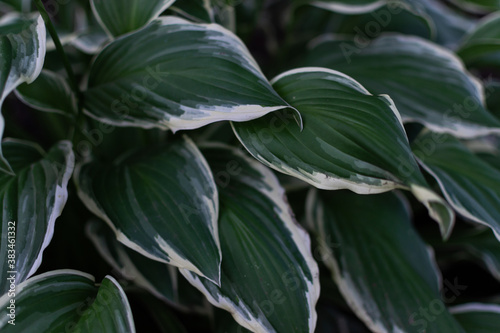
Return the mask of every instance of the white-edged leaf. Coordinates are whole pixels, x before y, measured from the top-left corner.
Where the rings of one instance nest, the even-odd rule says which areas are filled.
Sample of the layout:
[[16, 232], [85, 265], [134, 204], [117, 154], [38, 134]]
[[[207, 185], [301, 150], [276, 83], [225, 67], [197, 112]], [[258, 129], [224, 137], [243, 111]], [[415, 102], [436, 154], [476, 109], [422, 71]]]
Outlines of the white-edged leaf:
[[[2, 332], [10, 333], [39, 332], [64, 332], [69, 331], [83, 333], [105, 332], [110, 333], [136, 333], [129, 303], [123, 290], [113, 277], [107, 275], [97, 289], [94, 277], [82, 272], [71, 270], [55, 270], [31, 278], [18, 285], [13, 296], [6, 294], [0, 298], [0, 328]], [[12, 303], [15, 307], [14, 316], [10, 317], [11, 311], [8, 307]], [[8, 321], [13, 320], [14, 325]]]
[[207, 311], [202, 294], [191, 286], [179, 273], [176, 267], [150, 259], [124, 246], [117, 241], [116, 237], [110, 228], [106, 226], [104, 222], [92, 220], [87, 223], [86, 230], [87, 235], [101, 255], [110, 265], [126, 279], [133, 281], [135, 284], [145, 289], [158, 298], [181, 311], [195, 311], [199, 313], [206, 313]]
[[171, 5], [176, 1], [174, 0], [91, 0], [90, 3], [94, 14], [104, 30], [108, 33], [110, 37], [122, 35], [138, 29], [149, 23], [156, 18]]
[[30, 84], [23, 84], [17, 87], [16, 91], [16, 96], [24, 103], [38, 110], [57, 113], [65, 115], [71, 115], [76, 113], [77, 111], [76, 99], [66, 79], [58, 74], [48, 70], [43, 70], [34, 82]]
[[257, 118], [271, 112], [288, 106], [274, 91], [243, 43], [231, 32], [215, 24], [196, 24], [174, 17], [161, 17], [142, 29], [117, 39], [106, 46], [96, 59], [91, 67], [88, 82], [88, 89], [85, 94], [85, 106], [89, 115], [111, 125], [170, 129], [174, 132], [181, 129], [194, 129], [213, 122], [225, 120], [244, 121]]
[[398, 188], [410, 189], [429, 210], [432, 217], [438, 221], [444, 238], [448, 236], [453, 225], [453, 213], [443, 200], [429, 189], [412, 153], [399, 114], [392, 101], [388, 96], [373, 96], [366, 89], [353, 79], [339, 72], [323, 68], [301, 68], [283, 73], [273, 80], [273, 87], [287, 102], [300, 112], [304, 122], [303, 131], [292, 121], [292, 115], [279, 111], [256, 120], [243, 123], [233, 123], [233, 129], [245, 148], [257, 159], [266, 165], [281, 172], [301, 179], [321, 189], [347, 189], [362, 194], [379, 193]]
[[450, 311], [461, 325], [467, 332], [482, 333], [489, 333], [496, 332], [500, 326], [500, 305], [496, 304], [476, 303], [467, 303], [451, 307]]
[[483, 14], [500, 10], [500, 2], [497, 0], [450, 0], [453, 4], [466, 11], [478, 14]]
[[202, 150], [215, 176], [219, 192], [221, 209], [219, 223], [223, 259], [221, 269], [221, 283], [219, 287], [185, 269], [180, 272], [197, 288], [202, 291], [212, 304], [229, 312], [240, 325], [254, 332], [313, 332], [316, 322], [315, 305], [319, 296], [319, 271], [311, 253], [309, 236], [297, 223], [286, 200], [284, 191], [270, 170], [235, 149], [219, 146], [212, 146]]
[[328, 10], [339, 13], [346, 14], [360, 14], [365, 13], [372, 12], [388, 3], [387, 0], [320, 0], [318, 1], [310, 1], [311, 5]]
[[305, 61], [307, 66], [322, 66], [335, 69], [353, 77], [366, 87], [372, 93], [390, 95], [399, 111], [404, 122], [419, 122], [434, 131], [450, 133], [458, 137], [469, 138], [500, 132], [500, 120], [487, 111], [484, 106], [484, 89], [477, 79], [467, 72], [459, 58], [450, 51], [429, 41], [417, 37], [394, 34], [386, 34], [374, 40], [367, 47], [359, 47], [355, 41], [324, 36], [317, 42]]
[[[45, 56], [46, 30], [42, 19], [40, 15], [35, 15], [31, 17], [22, 17], [16, 14], [9, 14], [0, 19], [0, 140], [2, 139], [5, 125], [1, 110], [3, 102], [9, 93], [22, 83], [30, 83], [34, 81], [41, 71], [43, 66]], [[0, 147], [0, 172], [12, 173], [13, 171], [3, 156]]]
[[204, 158], [192, 141], [185, 136], [166, 144], [130, 151], [112, 163], [90, 162], [77, 169], [78, 194], [89, 210], [105, 221], [112, 228], [120, 242], [151, 259], [193, 271], [219, 284], [221, 257], [217, 223], [218, 211], [218, 195], [212, 174]]
[[[36, 144], [11, 139], [7, 139], [2, 144], [5, 155], [16, 175], [0, 173], [0, 201], [2, 205], [1, 226], [0, 255], [3, 259], [2, 270], [0, 274], [0, 295], [8, 291], [9, 285], [5, 278], [15, 271], [16, 283], [20, 283], [35, 273], [41, 264], [43, 251], [49, 244], [53, 236], [55, 221], [61, 214], [67, 199], [67, 185], [74, 169], [74, 156], [70, 142], [63, 141], [55, 145], [46, 153]], [[7, 256], [13, 255], [14, 259]]]
[[470, 220], [491, 227], [498, 239], [500, 239], [500, 171], [475, 155], [471, 152], [453, 136], [446, 134], [437, 134], [429, 131], [420, 135], [413, 143], [413, 150], [420, 163], [436, 180], [450, 205], [461, 215]]
[[[313, 189], [309, 194], [306, 207], [307, 222], [317, 235], [319, 240], [319, 250], [326, 266], [331, 270], [333, 278], [347, 303], [357, 316], [374, 332], [380, 333], [391, 332], [397, 333], [404, 332], [464, 332], [448, 312], [439, 294], [439, 274], [432, 255], [411, 225], [409, 206], [404, 198], [391, 192], [372, 196], [364, 196], [345, 191], [320, 191]], [[421, 309], [439, 309], [439, 314], [432, 322], [422, 317]]]
[[82, 32], [75, 36], [75, 38], [71, 41], [71, 45], [73, 46], [82, 52], [89, 54], [97, 54], [109, 40], [109, 39], [105, 32], [101, 29], [89, 29], [89, 30]]

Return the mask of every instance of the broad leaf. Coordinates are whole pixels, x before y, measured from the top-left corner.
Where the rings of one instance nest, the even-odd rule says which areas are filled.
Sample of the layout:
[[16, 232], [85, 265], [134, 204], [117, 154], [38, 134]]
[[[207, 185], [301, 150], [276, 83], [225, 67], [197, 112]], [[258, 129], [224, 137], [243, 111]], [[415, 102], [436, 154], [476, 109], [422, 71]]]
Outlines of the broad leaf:
[[[346, 191], [331, 192], [312, 190], [307, 201], [307, 221], [319, 238], [319, 250], [342, 294], [353, 311], [374, 332], [464, 332], [449, 313], [440, 298], [439, 289], [439, 276], [436, 265], [425, 244], [412, 227], [407, 203], [400, 197], [392, 193], [370, 196], [362, 196]], [[426, 321], [421, 309], [428, 311], [429, 307], [438, 314], [433, 321]]]
[[212, 6], [213, 1], [209, 0], [177, 0], [170, 8], [171, 10], [188, 19], [192, 21], [199, 22], [210, 23], [215, 22], [215, 15]]
[[88, 222], [86, 230], [89, 237], [92, 241], [103, 258], [118, 272], [125, 278], [132, 281], [139, 286], [147, 290], [155, 296], [182, 311], [186, 311], [193, 310], [201, 313], [207, 311], [203, 303], [204, 296], [195, 289], [178, 273], [178, 269], [172, 266], [156, 261], [150, 259], [124, 246], [117, 241], [115, 236], [111, 229], [102, 222], [93, 220]]
[[383, 192], [396, 188], [408, 188], [427, 206], [433, 216], [440, 224], [442, 234], [446, 237], [451, 230], [453, 222], [453, 214], [441, 198], [429, 190], [413, 156], [398, 113], [391, 99], [386, 96], [373, 96], [357, 82], [343, 74], [335, 71], [319, 68], [303, 68], [287, 72], [275, 78], [273, 86], [280, 95], [302, 114], [304, 125], [303, 132], [286, 113], [278, 112], [250, 122], [232, 124], [239, 139], [250, 153], [261, 162], [279, 171], [301, 179], [321, 189], [349, 189], [357, 193], [366, 194]]
[[495, 304], [473, 303], [467, 303], [450, 308], [450, 311], [461, 325], [467, 332], [482, 333], [489, 333], [496, 332], [500, 326], [500, 305]]
[[72, 173], [74, 165], [74, 155], [71, 148], [71, 143], [64, 141], [57, 144], [46, 153], [36, 144], [8, 139], [2, 145], [6, 157], [15, 172], [15, 176], [0, 172], [0, 202], [2, 203], [0, 253], [1, 259], [5, 257], [0, 274], [0, 296], [9, 290], [9, 284], [6, 279], [14, 270], [16, 283], [20, 283], [35, 273], [41, 263], [43, 251], [49, 244], [53, 236], [55, 221], [62, 211], [67, 199], [67, 185]]
[[385, 0], [320, 0], [314, 1], [314, 0], [309, 2], [314, 6], [335, 12], [346, 14], [359, 14], [364, 13], [371, 12], [385, 5], [389, 1]]
[[223, 260], [221, 270], [221, 283], [220, 287], [186, 270], [181, 270], [182, 274], [207, 297], [212, 304], [230, 312], [239, 324], [254, 332], [313, 332], [316, 322], [315, 305], [319, 296], [319, 272], [310, 250], [310, 239], [306, 232], [297, 224], [287, 203], [284, 191], [271, 171], [257, 162], [232, 149], [224, 147], [212, 147], [203, 150], [217, 182], [220, 198], [221, 211], [219, 223]]
[[497, 0], [451, 0], [454, 4], [467, 11], [474, 13], [482, 14], [486, 13], [500, 10], [500, 2]]
[[120, 242], [129, 247], [154, 260], [191, 270], [219, 284], [219, 271], [221, 259], [217, 227], [218, 205], [218, 195], [212, 175], [206, 161], [197, 148], [188, 138], [182, 138], [165, 145], [155, 146], [137, 151], [130, 151], [110, 164], [104, 164], [96, 161], [85, 164], [80, 169], [77, 176], [80, 197], [90, 210], [109, 224]]
[[[115, 279], [109, 276], [105, 277], [98, 289], [95, 285], [94, 278], [86, 273], [70, 270], [59, 270], [49, 272], [33, 277], [18, 285], [13, 296], [6, 294], [0, 298], [0, 328], [2, 332], [10, 333], [19, 332], [64, 332], [69, 331], [83, 333], [105, 332], [114, 333], [134, 333], [135, 329], [131, 311], [126, 295]], [[15, 307], [14, 313], [11, 317], [12, 311], [8, 308], [11, 304]]]
[[109, 44], [97, 57], [91, 68], [88, 83], [88, 90], [85, 94], [85, 105], [90, 115], [104, 122], [119, 126], [138, 126], [146, 128], [156, 127], [176, 131], [180, 129], [194, 129], [210, 123], [223, 120], [244, 121], [260, 117], [272, 111], [288, 106], [273, 90], [244, 45], [235, 35], [215, 24], [196, 24], [174, 17], [162, 17], [141, 30], [118, 39]]
[[42, 111], [53, 112], [68, 115], [75, 114], [77, 109], [76, 103], [76, 99], [66, 79], [58, 74], [44, 69], [33, 83], [20, 85], [16, 90], [16, 94], [19, 99], [26, 104], [34, 108]]
[[459, 137], [474, 137], [494, 133], [500, 133], [500, 121], [484, 108], [484, 91], [479, 82], [467, 72], [460, 60], [451, 52], [433, 43], [417, 37], [398, 35], [384, 35], [368, 44], [360, 45], [358, 41], [335, 39], [326, 36], [312, 49], [305, 62], [309, 66], [322, 66], [336, 69], [356, 79], [372, 93], [390, 95], [401, 114], [404, 122], [418, 122], [435, 131], [451, 133]]
[[500, 171], [476, 156], [455, 138], [449, 135], [427, 132], [418, 137], [413, 144], [413, 149], [421, 164], [437, 181], [447, 200], [457, 212], [469, 220], [486, 225], [494, 231], [496, 236], [500, 239]]
[[118, 36], [139, 29], [156, 18], [172, 4], [176, 0], [150, 0], [146, 1], [136, 0], [91, 0], [90, 3], [94, 14], [104, 30], [111, 36]]
[[[30, 18], [13, 15], [6, 15], [0, 21], [0, 141], [3, 136], [4, 128], [4, 120], [1, 114], [1, 109], [3, 102], [9, 93], [19, 85], [24, 82], [30, 83], [34, 81], [42, 69], [45, 55], [45, 41], [46, 33], [44, 24], [40, 15]], [[0, 147], [0, 172], [13, 173], [12, 169], [3, 156]]]

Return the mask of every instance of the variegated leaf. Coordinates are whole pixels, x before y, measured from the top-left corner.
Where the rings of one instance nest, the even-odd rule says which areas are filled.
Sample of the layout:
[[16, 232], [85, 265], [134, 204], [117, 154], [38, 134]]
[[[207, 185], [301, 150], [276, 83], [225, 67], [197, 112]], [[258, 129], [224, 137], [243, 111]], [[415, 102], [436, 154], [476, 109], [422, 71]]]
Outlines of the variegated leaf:
[[[42, 69], [45, 56], [46, 30], [42, 19], [40, 15], [36, 15], [32, 17], [24, 17], [12, 14], [8, 14], [0, 19], [0, 141], [3, 136], [4, 128], [4, 120], [1, 114], [1, 107], [6, 96], [23, 82], [30, 83], [34, 81]], [[0, 172], [12, 173], [13, 171], [3, 156], [0, 147]]]
[[309, 236], [296, 222], [287, 203], [284, 191], [271, 171], [257, 162], [230, 148], [216, 146], [203, 149], [216, 180], [220, 197], [221, 211], [219, 223], [223, 260], [221, 270], [221, 283], [220, 287], [186, 270], [181, 270], [182, 274], [207, 297], [212, 304], [230, 312], [239, 324], [254, 332], [313, 332], [316, 322], [315, 305], [319, 296], [319, 272], [311, 253]]
[[467, 332], [482, 333], [489, 333], [496, 332], [500, 326], [500, 305], [496, 304], [474, 303], [466, 303], [450, 308], [450, 311], [461, 325]]
[[74, 156], [70, 142], [63, 141], [57, 144], [46, 153], [38, 145], [28, 142], [7, 139], [2, 144], [4, 153], [16, 175], [0, 173], [0, 202], [2, 203], [0, 253], [2, 260], [2, 269], [0, 273], [0, 296], [9, 290], [9, 284], [6, 278], [14, 273], [16, 284], [25, 280], [36, 272], [42, 261], [42, 254], [52, 239], [56, 219], [60, 216], [67, 199], [67, 185], [74, 169]]
[[478, 80], [468, 73], [458, 57], [448, 50], [429, 41], [416, 37], [400, 35], [384, 35], [361, 47], [356, 41], [333, 38], [326, 36], [318, 40], [305, 61], [307, 66], [323, 66], [341, 71], [357, 80], [373, 93], [390, 95], [402, 116], [404, 122], [419, 122], [434, 131], [450, 133], [456, 136], [466, 138], [475, 137], [493, 133], [500, 133], [500, 120], [487, 111], [484, 106], [484, 90]]
[[444, 200], [430, 190], [419, 169], [410, 148], [399, 114], [392, 101], [388, 96], [373, 96], [355, 80], [339, 72], [322, 68], [302, 68], [283, 73], [273, 80], [273, 86], [280, 95], [301, 113], [304, 123], [303, 131], [292, 121], [291, 114], [277, 112], [256, 120], [244, 123], [233, 123], [233, 128], [239, 139], [248, 151], [261, 162], [279, 171], [301, 179], [321, 189], [349, 189], [360, 194], [379, 193], [396, 188], [410, 189], [419, 200], [427, 206], [432, 217], [438, 221], [443, 235], [447, 237], [451, 231], [454, 218], [453, 213]]
[[242, 42], [229, 31], [215, 24], [196, 24], [174, 17], [161, 17], [141, 30], [115, 40], [106, 47], [97, 57], [91, 68], [88, 83], [88, 89], [85, 94], [85, 105], [88, 114], [104, 122], [119, 126], [132, 126], [148, 128], [156, 127], [176, 131], [182, 129], [194, 129], [220, 120], [244, 121], [260, 117], [268, 113], [288, 106], [273, 90], [256, 63]]
[[81, 166], [77, 171], [78, 192], [81, 199], [90, 210], [106, 222], [112, 228], [120, 242], [151, 259], [190, 270], [205, 277], [218, 284], [219, 282], [221, 258], [217, 222], [218, 212], [218, 195], [212, 175], [206, 161], [192, 141], [184, 137], [164, 145], [154, 146], [138, 151], [130, 151], [110, 164], [94, 161]]
[[[331, 270], [333, 278], [347, 303], [357, 316], [374, 332], [380, 333], [419, 332], [464, 332], [447, 310], [439, 292], [439, 273], [431, 253], [411, 225], [409, 205], [403, 198], [392, 193], [369, 196], [363, 196], [345, 191], [319, 191], [314, 189], [310, 192], [307, 202], [307, 221], [319, 238], [319, 250], [326, 266]], [[440, 316], [433, 316], [434, 320], [425, 320], [424, 314], [430, 311]]]

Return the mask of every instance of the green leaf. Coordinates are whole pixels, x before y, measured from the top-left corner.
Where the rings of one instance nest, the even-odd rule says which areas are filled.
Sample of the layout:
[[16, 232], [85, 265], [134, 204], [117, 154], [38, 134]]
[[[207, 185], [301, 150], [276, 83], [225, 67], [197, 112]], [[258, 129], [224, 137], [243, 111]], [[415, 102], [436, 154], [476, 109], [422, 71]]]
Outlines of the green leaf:
[[[1, 114], [1, 108], [4, 100], [10, 92], [23, 82], [30, 83], [34, 81], [42, 69], [45, 56], [45, 42], [46, 30], [42, 19], [39, 14], [31, 18], [12, 15], [6, 15], [0, 19], [0, 141], [3, 136], [4, 128], [4, 120]], [[12, 173], [13, 171], [6, 159], [3, 156], [1, 148], [0, 149], [0, 172]]]
[[465, 330], [466, 332], [483, 333], [489, 333], [496, 332], [500, 326], [500, 306], [496, 304], [472, 303], [467, 303], [450, 308], [450, 311]]
[[484, 94], [483, 87], [472, 75], [468, 73], [459, 59], [451, 51], [418, 37], [399, 35], [383, 35], [368, 44], [361, 44], [357, 41], [336, 39], [325, 36], [318, 40], [305, 61], [305, 65], [322, 66], [336, 69], [356, 79], [372, 93], [390, 95], [401, 114], [404, 122], [418, 122], [437, 132], [446, 132], [462, 138], [475, 137], [493, 133], [500, 133], [500, 121], [484, 108]]
[[16, 96], [24, 103], [38, 110], [59, 113], [65, 115], [70, 115], [75, 114], [77, 110], [76, 99], [66, 79], [58, 74], [47, 70], [43, 70], [35, 81], [30, 84], [23, 84], [16, 88]]
[[220, 196], [221, 212], [219, 222], [221, 245], [223, 256], [220, 287], [186, 270], [181, 270], [182, 274], [208, 298], [209, 302], [218, 307], [229, 311], [239, 324], [254, 332], [313, 332], [316, 321], [315, 305], [319, 296], [319, 272], [310, 250], [310, 239], [306, 232], [297, 224], [287, 203], [284, 191], [271, 171], [254, 160], [247, 157], [237, 150], [221, 146], [212, 146], [203, 150], [215, 176]]
[[212, 6], [211, 0], [177, 0], [174, 5], [169, 9], [188, 19], [195, 22], [201, 22], [210, 23], [215, 22], [215, 18], [214, 13]]
[[85, 164], [77, 171], [78, 193], [87, 208], [109, 224], [120, 242], [151, 259], [188, 269], [206, 277], [215, 283], [219, 283], [221, 255], [217, 228], [218, 204], [218, 195], [212, 175], [206, 161], [192, 141], [184, 137], [165, 145], [155, 146], [127, 152], [120, 158], [109, 164], [96, 161]]
[[[326, 266], [331, 270], [333, 278], [350, 307], [361, 320], [374, 332], [464, 332], [449, 313], [440, 298], [439, 289], [439, 275], [436, 264], [428, 249], [411, 225], [409, 205], [402, 197], [392, 193], [370, 196], [362, 196], [346, 191], [322, 191], [312, 190], [307, 200], [307, 221], [318, 236], [319, 240], [319, 250]], [[422, 309], [437, 315], [433, 321], [424, 319]]]
[[170, 305], [182, 311], [187, 311], [191, 310], [201, 313], [207, 313], [203, 295], [191, 286], [183, 277], [179, 275], [178, 269], [173, 266], [149, 259], [135, 251], [128, 248], [119, 243], [111, 229], [102, 222], [92, 220], [87, 223], [86, 231], [88, 236], [91, 240], [101, 255], [111, 266], [125, 278], [132, 281], [137, 285], [147, 290], [156, 297], [164, 301]]
[[316, 1], [312, 0], [314, 1], [310, 1], [311, 5], [328, 10], [339, 13], [346, 14], [359, 14], [371, 12], [385, 5], [388, 2], [385, 0], [322, 0]]
[[[13, 296], [6, 294], [0, 298], [0, 329], [4, 332], [32, 332], [35, 327], [37, 332], [64, 332], [68, 331], [80, 333], [88, 332], [135, 333], [134, 324], [130, 307], [124, 292], [114, 278], [106, 275], [99, 288], [96, 288], [93, 277], [85, 273], [71, 270], [57, 270], [38, 275], [18, 285]], [[11, 311], [8, 307], [12, 304], [15, 308], [14, 315], [10, 316]], [[9, 324], [10, 319], [15, 324]]]
[[488, 226], [494, 231], [496, 236], [500, 239], [500, 171], [478, 157], [471, 152], [455, 138], [449, 135], [428, 132], [420, 135], [413, 144], [413, 150], [420, 163], [437, 181], [448, 202], [459, 214], [472, 221]]
[[9, 284], [6, 279], [14, 270], [16, 278], [16, 283], [22, 282], [35, 273], [41, 263], [43, 251], [49, 244], [53, 236], [55, 221], [62, 211], [67, 199], [67, 185], [73, 171], [74, 163], [74, 155], [71, 148], [71, 143], [64, 141], [57, 144], [46, 153], [37, 144], [10, 139], [6, 139], [2, 145], [6, 157], [15, 172], [15, 176], [0, 172], [0, 202], [2, 203], [0, 253], [3, 263], [0, 275], [0, 296], [9, 290]]
[[474, 13], [482, 14], [486, 13], [500, 10], [500, 2], [497, 0], [453, 0], [452, 2], [463, 10], [468, 11]]
[[88, 90], [85, 94], [85, 104], [88, 114], [104, 122], [119, 126], [137, 126], [147, 128], [157, 127], [174, 131], [181, 129], [193, 129], [221, 120], [245, 121], [262, 116], [270, 112], [288, 106], [273, 90], [244, 45], [238, 38], [227, 30], [215, 24], [196, 24], [174, 17], [162, 17], [141, 30], [118, 39], [107, 46], [97, 57], [91, 68], [88, 83]]
[[273, 86], [280, 95], [302, 114], [305, 128], [301, 131], [286, 113], [277, 112], [256, 120], [244, 123], [233, 123], [234, 131], [247, 150], [257, 159], [266, 165], [283, 173], [299, 178], [321, 189], [349, 189], [360, 194], [379, 193], [396, 188], [410, 189], [427, 207], [433, 216], [440, 224], [442, 234], [446, 237], [450, 233], [453, 223], [453, 214], [442, 199], [429, 190], [413, 156], [398, 112], [390, 98], [386, 96], [373, 96], [357, 82], [341, 73], [321, 68], [301, 68], [284, 73], [273, 80]]
[[500, 13], [496, 12], [482, 19], [473, 30], [468, 33], [457, 51], [457, 53], [468, 66], [473, 67], [486, 67], [500, 64]]
[[104, 30], [108, 33], [110, 37], [123, 35], [138, 29], [144, 26], [156, 18], [172, 4], [176, 0], [150, 0], [146, 1], [136, 0], [91, 0], [90, 3], [94, 14]]

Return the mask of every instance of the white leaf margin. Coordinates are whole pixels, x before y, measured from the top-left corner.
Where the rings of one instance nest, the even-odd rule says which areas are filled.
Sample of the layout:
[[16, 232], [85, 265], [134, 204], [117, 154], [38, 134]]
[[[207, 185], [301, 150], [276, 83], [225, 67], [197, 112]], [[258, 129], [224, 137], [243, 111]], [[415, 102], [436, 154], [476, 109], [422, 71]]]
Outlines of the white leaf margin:
[[[308, 306], [310, 310], [309, 323], [310, 333], [314, 332], [317, 319], [317, 315], [315, 307], [320, 295], [319, 270], [318, 266], [312, 255], [311, 248], [311, 243], [309, 235], [296, 221], [289, 205], [285, 200], [286, 196], [285, 190], [281, 186], [277, 178], [271, 171], [258, 162], [248, 157], [241, 151], [223, 144], [207, 143], [202, 147], [228, 148], [232, 153], [245, 160], [262, 176], [262, 182], [267, 187], [261, 187], [250, 182], [246, 183], [266, 195], [276, 206], [275, 211], [285, 224], [304, 259], [313, 279], [311, 282], [306, 279], [308, 288], [306, 296], [309, 302]], [[195, 287], [202, 292], [211, 304], [215, 306], [230, 312], [234, 319], [242, 326], [254, 332], [261, 333], [275, 332], [257, 317], [252, 316], [246, 305], [241, 302], [237, 304], [220, 294], [216, 300], [210, 292], [203, 284], [199, 276], [195, 276], [185, 269], [179, 269], [183, 276]]]
[[[94, 214], [105, 222], [112, 230], [115, 234], [118, 241], [124, 245], [146, 257], [163, 263], [173, 265], [179, 268], [183, 268], [205, 277], [219, 286], [219, 281], [214, 281], [205, 276], [196, 266], [186, 259], [177, 254], [175, 250], [162, 238], [158, 235], [154, 239], [158, 245], [170, 259], [169, 261], [151, 254], [127, 237], [121, 230], [117, 228], [106, 214], [102, 206], [92, 198], [93, 192], [89, 195], [81, 188], [80, 179], [81, 168], [86, 164], [91, 162], [90, 160], [83, 163], [77, 164], [75, 168], [75, 175], [74, 179], [78, 195], [87, 208]], [[210, 168], [206, 160], [192, 140], [185, 135], [181, 136], [185, 144], [185, 148], [190, 154], [195, 156], [201, 167], [209, 172]], [[218, 228], [219, 205], [207, 204], [211, 211], [212, 229], [214, 240], [219, 250], [219, 256], [222, 258]], [[207, 202], [218, 203], [219, 199], [215, 182], [212, 177], [208, 177], [211, 182], [211, 186], [215, 189], [213, 198], [204, 198]], [[88, 191], [92, 188], [86, 188]], [[219, 274], [220, 272], [220, 264], [219, 266]]]

